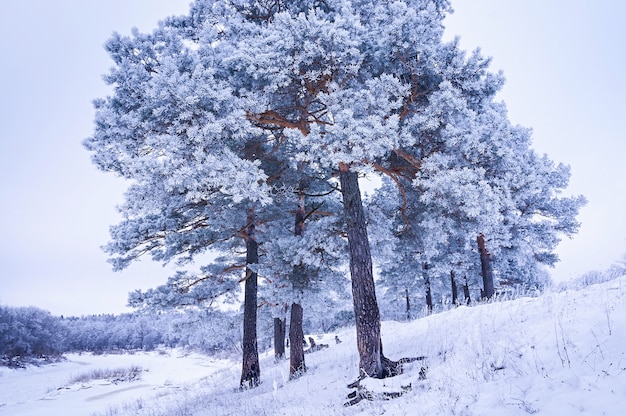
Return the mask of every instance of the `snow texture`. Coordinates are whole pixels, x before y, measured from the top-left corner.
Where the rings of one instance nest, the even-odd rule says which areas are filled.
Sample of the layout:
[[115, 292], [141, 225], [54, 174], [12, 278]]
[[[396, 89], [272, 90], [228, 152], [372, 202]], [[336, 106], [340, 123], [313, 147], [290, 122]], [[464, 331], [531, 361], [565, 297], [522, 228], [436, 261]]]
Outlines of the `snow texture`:
[[[346, 386], [355, 380], [358, 366], [354, 328], [347, 328], [335, 333], [313, 336], [318, 344], [329, 344], [328, 348], [307, 355], [308, 374], [289, 382], [288, 360], [275, 363], [271, 350], [261, 355], [261, 386], [241, 392], [238, 388], [240, 360], [219, 360], [196, 354], [184, 354], [179, 350], [129, 355], [68, 355], [66, 362], [45, 366], [14, 370], [0, 369], [0, 414], [16, 416], [55, 415], [354, 415], [563, 415], [622, 415], [626, 406], [626, 359], [623, 346], [626, 342], [626, 276], [611, 281], [579, 289], [545, 293], [537, 297], [458, 308], [405, 323], [386, 321], [382, 325], [385, 354], [392, 358], [425, 355], [426, 361], [407, 364], [403, 376], [380, 380], [364, 380], [361, 385], [373, 393], [405, 392], [400, 398], [365, 400], [354, 406], [344, 407], [350, 390]], [[68, 381], [80, 374], [103, 368], [142, 367], [141, 377], [135, 381], [114, 383], [103, 379], [68, 386]], [[423, 365], [426, 369], [426, 379], [419, 378]], [[335, 343], [335, 335], [343, 342]]]

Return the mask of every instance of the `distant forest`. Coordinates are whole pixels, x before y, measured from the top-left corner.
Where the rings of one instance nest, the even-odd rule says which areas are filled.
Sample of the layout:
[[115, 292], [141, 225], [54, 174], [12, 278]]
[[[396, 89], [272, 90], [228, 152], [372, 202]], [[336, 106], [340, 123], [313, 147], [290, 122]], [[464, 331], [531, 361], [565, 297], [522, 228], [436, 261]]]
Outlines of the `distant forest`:
[[[142, 311], [118, 315], [106, 314], [72, 317], [54, 316], [50, 312], [34, 307], [14, 307], [0, 306], [0, 365], [14, 368], [32, 364], [39, 364], [56, 361], [65, 353], [110, 353], [142, 350], [149, 351], [159, 348], [182, 348], [213, 355], [226, 355], [239, 353], [241, 348], [240, 314], [236, 312], [205, 311], [193, 310], [168, 312]], [[350, 323], [352, 317], [349, 311], [339, 311], [330, 319], [326, 318], [310, 319], [305, 322], [306, 332], [324, 332]], [[272, 348], [272, 319], [269, 315], [260, 320], [261, 329], [259, 339], [261, 350]]]

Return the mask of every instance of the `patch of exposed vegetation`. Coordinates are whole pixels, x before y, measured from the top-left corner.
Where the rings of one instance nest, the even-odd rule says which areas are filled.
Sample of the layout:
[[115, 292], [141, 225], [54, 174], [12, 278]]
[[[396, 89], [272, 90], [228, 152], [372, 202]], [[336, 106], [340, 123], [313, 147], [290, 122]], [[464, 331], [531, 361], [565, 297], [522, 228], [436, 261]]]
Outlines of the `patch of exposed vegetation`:
[[125, 368], [103, 369], [95, 369], [72, 377], [68, 382], [69, 385], [82, 383], [86, 383], [93, 380], [106, 380], [115, 384], [123, 382], [131, 382], [139, 379], [143, 370], [140, 366], [133, 366]]

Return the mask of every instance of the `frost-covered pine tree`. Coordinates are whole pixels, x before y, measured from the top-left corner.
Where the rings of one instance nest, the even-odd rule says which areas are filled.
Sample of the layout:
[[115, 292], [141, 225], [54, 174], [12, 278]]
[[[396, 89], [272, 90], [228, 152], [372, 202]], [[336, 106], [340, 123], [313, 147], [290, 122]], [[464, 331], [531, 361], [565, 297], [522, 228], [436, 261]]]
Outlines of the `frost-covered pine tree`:
[[[132, 181], [126, 194], [126, 201], [120, 209], [125, 219], [111, 230], [113, 241], [106, 247], [117, 270], [144, 254], [150, 254], [154, 260], [165, 262], [176, 260], [183, 263], [210, 249], [226, 253], [246, 251], [242, 281], [245, 285], [242, 386], [258, 384], [260, 375], [256, 337], [258, 243], [256, 239], [259, 211], [271, 201], [266, 175], [261, 166], [260, 155], [273, 139], [248, 121], [245, 116], [249, 98], [234, 89], [233, 74], [218, 64], [230, 54], [232, 43], [222, 37], [222, 27], [219, 21], [203, 21], [210, 10], [196, 3], [188, 17], [167, 19], [150, 35], [134, 31], [131, 37], [113, 36], [106, 46], [116, 66], [105, 79], [113, 88], [112, 96], [96, 102], [96, 126], [94, 135], [85, 141], [85, 145], [93, 154], [93, 160], [102, 170], [111, 171]], [[202, 278], [219, 281], [229, 272], [229, 268]]]
[[506, 163], [505, 174], [494, 175], [495, 169], [488, 169], [488, 179], [494, 188], [501, 190], [506, 196], [508, 203], [502, 211], [509, 236], [508, 244], [503, 244], [494, 260], [494, 266], [499, 272], [501, 284], [541, 289], [547, 282], [544, 267], [552, 266], [559, 260], [554, 251], [562, 237], [571, 237], [577, 232], [580, 225], [576, 218], [580, 209], [587, 202], [583, 196], [567, 196], [563, 195], [569, 181], [570, 173], [569, 167], [560, 163], [556, 164], [546, 155], [540, 156], [530, 148], [531, 139], [530, 130], [516, 126], [509, 128], [508, 134], [514, 144], [513, 151], [499, 164]]
[[[133, 33], [131, 37], [113, 36], [106, 46], [116, 65], [106, 79], [114, 88], [112, 97], [96, 101], [96, 127], [94, 135], [84, 142], [98, 167], [132, 180], [121, 211], [125, 219], [111, 230], [113, 241], [106, 247], [117, 270], [126, 266], [145, 253], [162, 262], [176, 261], [183, 265], [209, 250], [220, 255], [214, 263], [201, 267], [199, 274], [182, 270], [156, 289], [131, 294], [131, 305], [204, 306], [235, 292], [237, 282], [245, 281], [242, 387], [258, 385], [260, 375], [256, 337], [257, 285], [258, 272], [263, 267], [269, 280], [275, 279], [270, 274], [279, 264], [268, 265], [279, 255], [260, 257], [285, 235], [275, 234], [277, 219], [288, 217], [293, 221], [291, 200], [278, 197], [298, 170], [282, 133], [255, 119], [255, 114], [268, 98], [267, 91], [276, 88], [251, 68], [242, 72], [238, 51], [256, 39], [260, 31], [272, 21], [271, 17], [288, 5], [297, 13], [308, 6], [306, 2], [265, 3], [200, 1], [192, 3], [189, 15], [164, 20], [152, 34]], [[296, 244], [315, 251], [299, 263], [310, 267], [317, 257], [331, 258], [329, 246], [315, 237], [325, 235], [321, 231]], [[313, 219], [321, 207], [303, 207], [305, 216]], [[257, 56], [260, 72], [271, 70], [263, 56]], [[306, 250], [292, 250], [291, 263]], [[326, 182], [326, 178], [317, 172], [317, 182]], [[319, 185], [305, 191], [320, 192]], [[327, 224], [335, 229], [336, 217]], [[300, 218], [300, 229], [306, 218]]]
[[[381, 212], [385, 216], [392, 215], [395, 250], [386, 258], [381, 258], [382, 280], [392, 293], [408, 298], [407, 293], [421, 292], [428, 300], [428, 308], [432, 308], [433, 290], [440, 286], [445, 275], [448, 283], [450, 275], [465, 276], [469, 265], [467, 254], [471, 243], [482, 230], [490, 229], [499, 222], [497, 205], [493, 193], [484, 177], [484, 169], [466, 159], [481, 150], [478, 115], [485, 103], [489, 102], [501, 84], [501, 78], [486, 71], [488, 61], [475, 52], [468, 57], [458, 47], [458, 43], [454, 41], [426, 51], [409, 75], [420, 88], [415, 100], [421, 103], [421, 107], [415, 107], [407, 131], [413, 133], [414, 141], [407, 140], [386, 159], [379, 159], [377, 168], [392, 180], [384, 181], [383, 195], [374, 199], [377, 205], [387, 205], [394, 199], [397, 208], [386, 206]], [[390, 185], [397, 190], [386, 190]]]
[[[455, 41], [441, 47], [432, 59], [439, 60], [438, 71], [421, 83], [425, 91], [430, 90], [429, 103], [421, 115], [431, 120], [416, 143], [401, 149], [415, 160], [411, 169], [391, 160], [386, 161], [386, 172], [400, 187], [401, 198], [397, 197], [399, 212], [395, 215], [396, 245], [403, 260], [391, 256], [383, 269], [383, 278], [388, 282], [394, 281], [397, 293], [403, 292], [416, 277], [407, 276], [408, 269], [419, 277], [419, 271], [426, 263], [431, 274], [428, 282], [432, 287], [432, 274], [446, 281], [450, 275], [450, 286], [456, 286], [455, 276], [466, 277], [478, 274], [473, 270], [479, 260], [483, 296], [492, 297], [494, 290], [492, 257], [496, 257], [497, 272], [510, 274], [503, 266], [520, 265], [519, 274], [536, 269], [538, 263], [550, 260], [559, 235], [572, 235], [578, 226], [575, 217], [584, 199], [580, 197], [559, 197], [559, 193], [567, 184], [567, 169], [560, 165], [556, 167], [546, 158], [537, 158], [531, 149], [527, 130], [509, 125], [504, 105], [493, 103], [493, 96], [502, 83], [501, 77], [487, 72], [489, 60], [481, 57], [478, 51], [467, 57]], [[394, 212], [387, 207], [383, 211]]]
[[248, 112], [249, 119], [268, 128], [284, 129], [287, 145], [292, 147], [294, 159], [314, 167], [334, 169], [339, 177], [345, 214], [361, 376], [384, 377], [399, 371], [396, 363], [384, 357], [380, 335], [380, 317], [375, 292], [369, 243], [358, 181], [359, 172], [370, 169], [376, 159], [388, 156], [393, 150], [414, 142], [420, 128], [416, 115], [425, 103], [415, 76], [422, 66], [433, 66], [430, 62], [421, 59], [439, 44], [443, 29], [441, 22], [448, 5], [446, 1], [401, 1], [390, 4], [338, 0], [320, 2], [313, 7], [296, 10], [288, 6], [271, 16], [270, 23], [260, 26], [256, 38], [246, 38], [231, 57], [237, 69], [248, 74], [255, 82], [247, 88], [264, 92], [257, 101], [259, 105]]
[[[273, 171], [268, 180], [274, 189], [293, 191], [290, 198], [273, 198], [276, 203], [289, 204], [265, 226], [267, 238], [263, 244], [265, 259], [262, 269], [267, 279], [273, 282], [273, 288], [288, 286], [288, 294], [274, 294], [272, 301], [291, 303], [290, 336], [290, 373], [292, 377], [306, 369], [302, 347], [303, 304], [311, 303], [311, 289], [320, 292], [320, 284], [333, 286], [333, 281], [341, 286], [341, 279], [335, 268], [342, 244], [338, 242], [336, 200], [324, 197], [335, 189], [334, 183], [328, 183], [332, 173], [329, 169], [296, 160], [294, 143], [287, 138], [289, 129], [303, 129], [304, 123], [283, 117], [279, 113], [292, 111], [301, 115], [304, 106], [316, 107], [319, 103], [306, 103], [307, 98], [305, 91], [318, 88], [316, 79], [305, 85], [294, 85], [285, 73], [294, 69], [291, 63], [293, 48], [300, 48], [296, 43], [288, 51], [280, 50], [286, 39], [275, 29], [279, 22], [289, 22], [285, 16], [298, 16], [302, 13], [327, 7], [324, 1], [283, 1], [261, 2], [234, 1], [227, 4], [239, 18], [236, 22], [224, 21], [225, 35], [230, 31], [238, 35], [229, 58], [222, 62], [232, 73], [240, 75], [232, 81], [241, 95], [249, 98], [245, 116], [248, 122], [263, 130], [265, 135], [272, 138], [274, 146], [265, 161]], [[293, 223], [293, 233], [285, 236], [285, 221]], [[295, 101], [301, 101], [298, 108], [289, 107]], [[295, 216], [284, 216], [295, 208]], [[314, 112], [323, 113], [323, 109], [315, 109]], [[342, 291], [339, 287], [330, 294]]]

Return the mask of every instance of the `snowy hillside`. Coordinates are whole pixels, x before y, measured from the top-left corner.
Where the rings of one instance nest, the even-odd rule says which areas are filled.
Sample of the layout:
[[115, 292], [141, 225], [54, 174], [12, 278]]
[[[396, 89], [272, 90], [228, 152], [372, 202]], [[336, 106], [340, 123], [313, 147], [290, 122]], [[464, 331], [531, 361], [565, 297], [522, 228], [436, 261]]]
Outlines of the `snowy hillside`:
[[[308, 373], [296, 381], [288, 381], [288, 361], [275, 364], [272, 352], [261, 357], [261, 387], [239, 393], [240, 363], [176, 351], [117, 356], [70, 355], [65, 363], [24, 370], [0, 369], [0, 415], [212, 415], [503, 415], [624, 415], [626, 407], [626, 276], [609, 282], [576, 290], [471, 307], [462, 307], [407, 323], [383, 322], [384, 354], [392, 359], [426, 355], [426, 361], [407, 364], [405, 375], [384, 380], [367, 380], [362, 383], [370, 391], [402, 392], [403, 396], [390, 400], [364, 400], [350, 408], [344, 406], [351, 391], [347, 386], [356, 379], [358, 361], [353, 328], [315, 338], [317, 343], [329, 343], [329, 348], [306, 355]], [[133, 380], [96, 379], [70, 383], [81, 374], [94, 374], [96, 370], [134, 367], [142, 369]], [[426, 367], [425, 378], [419, 376], [422, 366]], [[343, 341], [335, 344], [335, 334]]]

